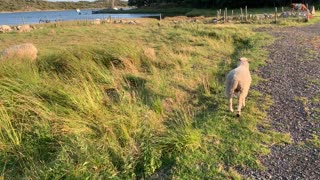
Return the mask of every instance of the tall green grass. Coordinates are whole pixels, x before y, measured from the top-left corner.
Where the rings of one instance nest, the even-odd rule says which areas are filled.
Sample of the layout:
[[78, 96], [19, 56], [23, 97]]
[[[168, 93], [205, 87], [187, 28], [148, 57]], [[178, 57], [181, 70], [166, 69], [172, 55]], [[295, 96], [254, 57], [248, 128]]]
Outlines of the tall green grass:
[[[247, 56], [251, 61], [252, 71], [265, 63], [266, 53], [260, 49], [269, 42], [271, 37], [253, 32], [248, 26], [236, 25], [219, 26], [200, 24], [181, 23], [177, 25], [167, 21], [147, 20], [136, 26], [124, 25], [109, 25], [93, 26], [88, 24], [62, 23], [59, 27], [47, 25], [40, 29], [24, 34], [9, 33], [2, 37], [5, 44], [32, 42], [38, 47], [40, 53], [36, 62], [32, 63], [16, 59], [10, 62], [1, 62], [0, 71], [0, 122], [0, 166], [3, 178], [14, 179], [30, 178], [35, 179], [96, 179], [114, 178], [119, 179], [161, 177], [184, 179], [223, 178], [240, 178], [236, 168], [261, 168], [257, 157], [269, 153], [268, 147], [275, 143], [290, 142], [288, 135], [282, 135], [269, 130], [263, 132], [257, 131], [257, 125], [262, 125], [268, 129], [264, 111], [271, 102], [257, 91], [251, 91], [248, 100], [248, 105], [244, 110], [242, 119], [227, 111], [227, 104], [223, 94], [225, 74], [235, 66], [235, 59], [241, 56]], [[254, 75], [254, 82], [257, 83], [259, 78]]]

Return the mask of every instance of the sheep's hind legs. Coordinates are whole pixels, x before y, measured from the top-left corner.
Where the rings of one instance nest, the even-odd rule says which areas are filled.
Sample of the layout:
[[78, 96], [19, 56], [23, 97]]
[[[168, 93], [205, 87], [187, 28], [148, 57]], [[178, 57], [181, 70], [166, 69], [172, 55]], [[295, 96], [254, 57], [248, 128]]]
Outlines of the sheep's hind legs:
[[244, 107], [245, 105], [245, 98], [244, 97], [240, 95], [239, 98], [238, 106], [237, 113], [237, 117], [240, 117], [241, 115], [242, 104]]
[[232, 98], [229, 98], [229, 110], [232, 112], [234, 112], [232, 102]]

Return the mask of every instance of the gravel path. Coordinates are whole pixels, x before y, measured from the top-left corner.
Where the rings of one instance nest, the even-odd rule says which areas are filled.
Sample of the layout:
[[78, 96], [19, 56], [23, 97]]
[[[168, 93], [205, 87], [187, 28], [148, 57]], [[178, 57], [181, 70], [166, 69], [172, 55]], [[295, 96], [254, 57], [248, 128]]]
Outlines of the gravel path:
[[264, 30], [278, 39], [270, 46], [266, 48], [270, 52], [268, 64], [259, 70], [260, 75], [266, 80], [254, 88], [265, 94], [271, 95], [274, 103], [268, 111], [268, 119], [271, 123], [272, 128], [279, 132], [290, 133], [293, 143], [289, 145], [281, 146], [273, 146], [269, 155], [261, 158], [262, 164], [266, 167], [265, 171], [242, 170], [242, 173], [247, 177], [254, 179], [320, 179], [320, 148], [309, 144], [308, 139], [312, 139], [312, 136], [320, 137], [320, 34], [320, 24], [310, 25], [312, 26], [300, 27], [294, 27], [271, 30]]

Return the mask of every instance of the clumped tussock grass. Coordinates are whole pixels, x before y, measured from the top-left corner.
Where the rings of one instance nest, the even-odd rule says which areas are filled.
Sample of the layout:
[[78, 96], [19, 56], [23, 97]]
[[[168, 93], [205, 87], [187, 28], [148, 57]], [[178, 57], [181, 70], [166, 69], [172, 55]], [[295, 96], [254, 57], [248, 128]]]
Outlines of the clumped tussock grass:
[[40, 48], [39, 57], [35, 62], [13, 61], [1, 63], [0, 70], [0, 167], [3, 171], [2, 177], [12, 179], [30, 178], [41, 179], [66, 179], [93, 178], [138, 179], [152, 177], [161, 177], [188, 179], [201, 178], [240, 178], [236, 168], [262, 168], [256, 158], [269, 152], [268, 146], [274, 143], [290, 143], [289, 137], [270, 131], [260, 132], [256, 129], [258, 124], [267, 126], [264, 111], [271, 102], [257, 92], [252, 92], [248, 99], [248, 105], [244, 110], [244, 115], [240, 120], [227, 111], [226, 101], [223, 94], [225, 74], [236, 65], [235, 59], [241, 56], [247, 56], [251, 61], [251, 68], [255, 69], [264, 63], [265, 53], [259, 48], [270, 39], [266, 35], [254, 33], [249, 27], [238, 25], [219, 26], [199, 24], [183, 24], [175, 25], [168, 21], [162, 21], [160, 25], [154, 20], [145, 20], [142, 25], [136, 26], [120, 25], [80, 26], [75, 23], [62, 23], [55, 27], [55, 37], [47, 36], [47, 32], [52, 28], [49, 24], [28, 34], [7, 34], [4, 41], [10, 44], [14, 42], [32, 41]]
[[[218, 9], [192, 9], [192, 10], [186, 13], [185, 15], [188, 16], [210, 16], [216, 16], [217, 14], [217, 10], [220, 10]], [[248, 14], [261, 14], [268, 13], [273, 14], [274, 12], [274, 8], [250, 8], [249, 6], [248, 10]], [[241, 13], [240, 8], [234, 9], [230, 9], [229, 7], [228, 12], [228, 16], [230, 16], [233, 14], [231, 13], [233, 10], [234, 14], [232, 15], [236, 16], [240, 16]], [[285, 8], [285, 11], [289, 10], [289, 8]], [[241, 8], [244, 9], [244, 7]], [[222, 11], [224, 10], [223, 8]]]
[[8, 60], [13, 59], [13, 58], [17, 60], [17, 59], [21, 59], [34, 60], [37, 58], [37, 54], [38, 50], [37, 49], [34, 45], [30, 43], [25, 43], [27, 44], [22, 44], [14, 46], [9, 47], [2, 51], [0, 56], [2, 60]]

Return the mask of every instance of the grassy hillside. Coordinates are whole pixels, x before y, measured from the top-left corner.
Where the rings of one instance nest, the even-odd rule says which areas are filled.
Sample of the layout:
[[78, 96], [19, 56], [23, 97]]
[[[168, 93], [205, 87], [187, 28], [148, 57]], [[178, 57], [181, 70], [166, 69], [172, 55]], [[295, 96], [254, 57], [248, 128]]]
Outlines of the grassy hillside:
[[[131, 13], [133, 14], [138, 13], [161, 13], [163, 17], [170, 16], [189, 16], [187, 17], [203, 16], [210, 17], [217, 16], [217, 11], [218, 9], [209, 8], [205, 9], [189, 8], [185, 7], [166, 7], [162, 8], [146, 7], [141, 7], [143, 8], [139, 8], [128, 10], [114, 10], [109, 8], [107, 9], [103, 9], [95, 11], [97, 13], [110, 13], [114, 14]], [[258, 14], [269, 13], [273, 14], [274, 12], [274, 8], [248, 8], [248, 14]], [[240, 8], [236, 8], [232, 9], [228, 9], [228, 16], [232, 16], [232, 10], [234, 16], [239, 16], [240, 14]], [[285, 7], [284, 10], [289, 10], [289, 7]], [[223, 9], [221, 9], [223, 14]]]
[[[282, 135], [268, 130], [268, 122], [264, 122], [265, 110], [271, 103], [270, 99], [251, 89], [242, 118], [237, 118], [227, 110], [227, 101], [223, 95], [225, 74], [235, 66], [235, 59], [241, 56], [247, 56], [250, 60], [255, 85], [260, 78], [253, 73], [265, 62], [266, 54], [260, 47], [269, 43], [272, 39], [265, 34], [255, 33], [248, 25], [219, 25], [183, 23], [175, 24], [169, 21], [141, 20], [139, 25], [104, 24], [94, 26], [84, 22], [75, 22], [41, 25], [43, 28], [27, 33], [16, 33], [0, 34], [0, 49], [16, 44], [28, 42], [34, 43], [39, 48], [39, 58], [33, 63], [23, 60], [1, 61], [0, 68], [0, 165], [2, 179], [62, 179], [111, 178], [120, 179], [160, 177], [182, 179], [210, 179], [214, 177], [222, 179], [240, 179], [237, 168], [262, 168], [256, 158], [269, 152], [268, 146], [277, 143], [290, 142], [288, 135]], [[257, 125], [266, 127], [266, 131], [258, 132]]]

